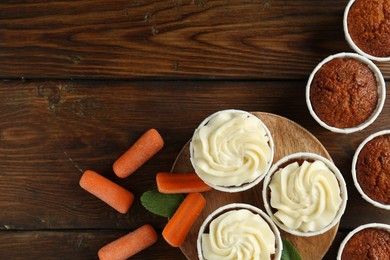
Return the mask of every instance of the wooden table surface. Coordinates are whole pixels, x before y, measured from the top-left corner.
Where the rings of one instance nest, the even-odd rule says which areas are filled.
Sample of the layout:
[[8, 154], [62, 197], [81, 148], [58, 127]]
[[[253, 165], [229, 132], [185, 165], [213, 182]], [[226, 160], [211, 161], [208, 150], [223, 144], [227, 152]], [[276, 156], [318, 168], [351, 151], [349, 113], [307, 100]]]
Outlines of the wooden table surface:
[[[344, 39], [342, 21], [346, 0], [279, 0], [247, 1], [168, 0], [164, 1], [140, 0], [113, 1], [95, 0], [74, 1], [32, 0], [3, 0], [0, 4], [0, 253], [0, 259], [96, 259], [99, 247], [146, 223], [150, 223], [160, 232], [168, 220], [150, 213], [143, 208], [139, 199], [143, 192], [155, 188], [155, 174], [160, 171], [169, 171], [180, 150], [192, 135], [194, 129], [203, 118], [217, 110], [232, 108], [273, 113], [293, 120], [314, 134], [324, 145], [343, 174], [348, 186], [349, 198], [346, 212], [341, 221], [337, 236], [325, 259], [334, 259], [340, 242], [350, 230], [362, 224], [373, 222], [390, 223], [390, 212], [373, 207], [362, 199], [352, 183], [351, 170], [352, 157], [359, 143], [371, 133], [390, 128], [390, 94], [382, 112], [376, 121], [363, 131], [347, 135], [333, 133], [319, 126], [310, 115], [305, 104], [305, 87], [309, 75], [317, 63], [329, 55], [351, 50]], [[165, 140], [165, 148], [129, 178], [119, 179], [113, 174], [112, 163], [148, 128], [157, 128]], [[115, 181], [135, 194], [135, 201], [128, 214], [122, 215], [80, 188], [78, 183], [82, 170], [92, 169]], [[169, 246], [160, 236], [158, 242], [132, 258], [136, 259], [185, 259], [180, 250]], [[390, 63], [377, 63], [386, 79], [390, 80]]]

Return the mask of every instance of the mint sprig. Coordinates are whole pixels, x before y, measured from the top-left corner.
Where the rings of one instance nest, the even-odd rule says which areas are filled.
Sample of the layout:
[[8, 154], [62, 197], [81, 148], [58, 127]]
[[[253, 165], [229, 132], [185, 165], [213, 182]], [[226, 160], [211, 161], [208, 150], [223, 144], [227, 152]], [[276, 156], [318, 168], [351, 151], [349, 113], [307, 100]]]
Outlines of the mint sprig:
[[290, 242], [283, 238], [282, 237], [283, 247], [281, 259], [282, 260], [301, 260], [302, 258], [298, 251], [296, 249]]
[[162, 194], [156, 190], [153, 190], [142, 193], [144, 194], [141, 197], [141, 204], [149, 211], [157, 215], [165, 217], [171, 218], [184, 199], [184, 195], [180, 194]]

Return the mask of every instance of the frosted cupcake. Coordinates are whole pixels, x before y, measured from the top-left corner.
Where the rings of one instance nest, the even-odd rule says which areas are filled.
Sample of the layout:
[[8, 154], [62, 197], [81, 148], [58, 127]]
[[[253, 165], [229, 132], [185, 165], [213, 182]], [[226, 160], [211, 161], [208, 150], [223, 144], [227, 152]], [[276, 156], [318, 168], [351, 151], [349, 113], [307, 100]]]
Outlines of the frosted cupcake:
[[259, 118], [247, 112], [239, 110], [224, 110], [213, 114], [204, 120], [195, 131], [190, 144], [191, 163], [199, 177], [207, 184], [218, 190], [229, 192], [236, 192], [245, 190], [254, 186], [260, 182], [268, 171], [271, 165], [273, 159], [274, 149], [273, 141], [269, 130]]
[[248, 259], [281, 259], [282, 244], [280, 234], [277, 228], [269, 217], [264, 212], [257, 208], [247, 204], [238, 203], [234, 203], [221, 207], [208, 216], [202, 225], [199, 232], [197, 244], [198, 254], [200, 260], [205, 259], [209, 260], [238, 259], [244, 260]]
[[315, 154], [309, 153], [296, 153], [283, 158], [275, 164], [265, 178], [263, 189], [263, 198], [266, 210], [276, 224], [282, 229], [289, 233], [300, 236], [312, 236], [321, 234], [327, 231], [337, 224], [345, 210], [347, 198], [347, 192], [345, 183], [341, 174], [335, 165], [325, 158]]

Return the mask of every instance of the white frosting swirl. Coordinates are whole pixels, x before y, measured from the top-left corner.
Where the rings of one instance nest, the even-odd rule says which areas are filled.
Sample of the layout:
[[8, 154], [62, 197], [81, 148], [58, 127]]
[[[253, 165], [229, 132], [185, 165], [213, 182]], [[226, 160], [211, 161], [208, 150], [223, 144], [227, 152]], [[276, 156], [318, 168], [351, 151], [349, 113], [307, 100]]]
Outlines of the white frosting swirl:
[[238, 259], [242, 260], [249, 259], [271, 259], [271, 255], [275, 253], [276, 248], [275, 243], [275, 236], [268, 224], [261, 216], [246, 209], [239, 209], [226, 212], [212, 221], [209, 226], [209, 233], [202, 234], [202, 250], [204, 258], [209, 260], [230, 259], [234, 260]]
[[196, 173], [206, 182], [212, 185], [225, 186], [239, 186], [245, 183], [251, 182], [261, 175], [265, 173], [270, 162], [272, 155], [271, 149], [268, 143], [269, 139], [265, 130], [260, 120], [252, 114], [228, 110], [217, 114], [209, 120], [207, 124], [197, 129], [194, 134], [191, 144], [192, 149], [192, 155], [191, 160], [194, 166]]
[[269, 186], [271, 191], [270, 195], [271, 199], [271, 206], [278, 211], [273, 215], [287, 227], [293, 230], [298, 230], [303, 232], [318, 231], [324, 228], [330, 224], [336, 216], [342, 202], [339, 184], [333, 172], [326, 166], [324, 162], [316, 160], [312, 163], [304, 161], [301, 166], [296, 162], [290, 164], [276, 172], [273, 176]]

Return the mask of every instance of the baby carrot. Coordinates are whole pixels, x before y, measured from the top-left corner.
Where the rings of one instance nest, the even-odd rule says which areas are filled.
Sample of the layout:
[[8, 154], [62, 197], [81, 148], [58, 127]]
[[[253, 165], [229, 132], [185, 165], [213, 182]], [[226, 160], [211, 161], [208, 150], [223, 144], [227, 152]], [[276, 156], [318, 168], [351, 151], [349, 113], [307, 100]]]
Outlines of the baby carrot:
[[82, 176], [79, 183], [82, 188], [94, 195], [124, 215], [128, 210], [132, 204], [134, 199], [134, 195], [129, 191], [109, 180], [97, 173], [90, 170], [86, 170]]
[[132, 256], [145, 249], [153, 244], [157, 241], [157, 235], [155, 231], [152, 226], [146, 224], [132, 232], [115, 240], [101, 248], [98, 252], [99, 260], [124, 260]]
[[162, 233], [163, 237], [171, 246], [175, 247], [179, 247], [184, 241], [192, 225], [200, 213], [203, 209], [206, 203], [206, 201], [203, 196], [199, 193], [189, 193], [176, 211], [165, 227]]
[[113, 169], [116, 175], [121, 178], [125, 178], [131, 174], [139, 168], [162, 148], [164, 144], [163, 140], [159, 133], [154, 129], [150, 129], [141, 136], [126, 152], [115, 161], [113, 165]]
[[156, 175], [156, 180], [158, 191], [161, 193], [170, 194], [181, 193], [202, 192], [206, 191], [211, 190], [211, 187], [209, 186], [200, 179], [196, 173], [165, 173], [161, 172]]

